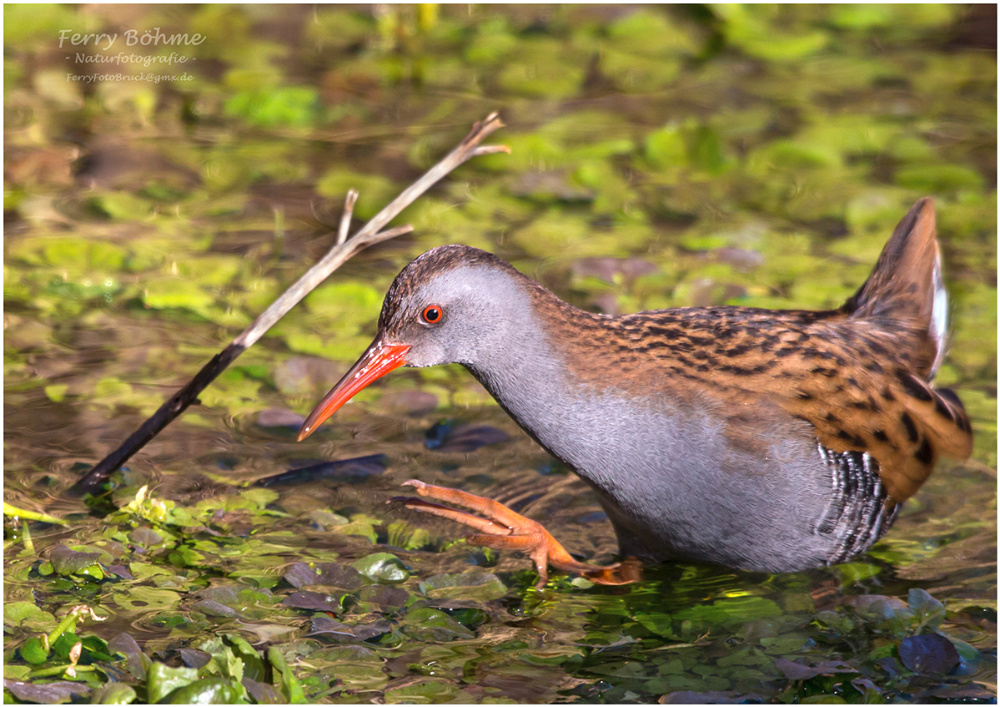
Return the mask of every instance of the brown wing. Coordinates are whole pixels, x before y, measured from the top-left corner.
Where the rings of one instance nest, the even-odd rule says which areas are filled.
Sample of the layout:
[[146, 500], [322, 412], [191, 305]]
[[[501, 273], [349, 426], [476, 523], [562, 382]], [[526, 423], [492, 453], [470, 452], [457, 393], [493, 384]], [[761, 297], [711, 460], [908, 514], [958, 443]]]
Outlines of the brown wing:
[[815, 326], [818, 341], [808, 355], [790, 354], [773, 378], [753, 386], [761, 393], [777, 399], [787, 411], [810, 422], [815, 428], [820, 442], [834, 451], [866, 451], [878, 461], [883, 482], [892, 498], [902, 502], [913, 495], [930, 474], [940, 453], [966, 459], [972, 451], [972, 437], [969, 419], [959, 399], [948, 389], [934, 389], [912, 372], [892, 352], [897, 342], [869, 322], [842, 319]]
[[[852, 319], [844, 313], [774, 312], [736, 308], [715, 308], [635, 315], [625, 329], [632, 346], [615, 351], [616, 374], [609, 377], [609, 370], [575, 371], [580, 378], [602, 386], [610, 381], [639, 395], [654, 389], [693, 401], [712, 395], [736, 410], [752, 410], [755, 399], [764, 398], [775, 402], [790, 414], [811, 423], [821, 444], [834, 451], [866, 451], [875, 458], [888, 493], [899, 502], [911, 497], [930, 474], [940, 453], [965, 459], [972, 452], [971, 422], [958, 398], [948, 389], [935, 389], [912, 372], [899, 350], [897, 338], [872, 322]], [[658, 375], [654, 381], [643, 374], [645, 357], [656, 358]], [[590, 343], [605, 349], [614, 348], [620, 336], [602, 342], [596, 331]]]

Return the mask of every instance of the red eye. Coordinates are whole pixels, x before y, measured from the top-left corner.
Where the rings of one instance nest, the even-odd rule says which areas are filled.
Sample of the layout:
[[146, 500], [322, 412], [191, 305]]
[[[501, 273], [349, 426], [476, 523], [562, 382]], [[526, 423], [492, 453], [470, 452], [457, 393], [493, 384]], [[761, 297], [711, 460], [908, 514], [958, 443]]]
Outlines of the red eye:
[[443, 316], [443, 312], [441, 307], [437, 305], [428, 305], [423, 311], [421, 316], [424, 322], [431, 324], [436, 324], [440, 322]]

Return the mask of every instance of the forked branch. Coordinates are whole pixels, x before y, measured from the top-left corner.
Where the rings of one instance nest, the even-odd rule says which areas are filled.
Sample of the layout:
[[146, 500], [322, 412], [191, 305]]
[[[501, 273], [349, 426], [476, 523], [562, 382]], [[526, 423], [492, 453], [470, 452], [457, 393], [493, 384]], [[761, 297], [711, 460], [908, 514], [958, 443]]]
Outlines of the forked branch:
[[473, 157], [510, 151], [505, 145], [480, 145], [490, 135], [504, 125], [495, 111], [483, 121], [476, 123], [469, 134], [444, 158], [408, 187], [351, 237], [347, 237], [357, 192], [350, 190], [345, 200], [345, 210], [340, 223], [335, 244], [324, 257], [281, 295], [248, 327], [198, 372], [191, 381], [169, 399], [116, 449], [87, 472], [71, 490], [81, 494], [93, 491], [114, 471], [144, 446], [197, 399], [198, 394], [244, 351], [255, 343], [286, 313], [349, 259], [368, 246], [388, 240], [412, 231], [412, 226], [401, 226], [383, 230], [387, 224], [443, 177]]

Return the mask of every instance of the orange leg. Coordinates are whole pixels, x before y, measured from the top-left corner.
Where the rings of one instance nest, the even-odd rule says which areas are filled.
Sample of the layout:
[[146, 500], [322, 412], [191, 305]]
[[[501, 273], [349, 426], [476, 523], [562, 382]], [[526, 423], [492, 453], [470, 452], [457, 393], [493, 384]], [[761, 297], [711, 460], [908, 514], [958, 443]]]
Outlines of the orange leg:
[[428, 484], [415, 480], [408, 480], [402, 485], [414, 487], [418, 495], [462, 507], [479, 514], [484, 517], [418, 498], [398, 497], [391, 500], [402, 502], [408, 508], [445, 518], [470, 527], [480, 532], [466, 538], [470, 544], [501, 550], [508, 549], [520, 550], [532, 558], [539, 575], [539, 589], [547, 582], [547, 570], [549, 565], [561, 570], [581, 575], [598, 584], [619, 585], [635, 582], [641, 579], [641, 565], [632, 559], [604, 567], [595, 567], [574, 560], [561, 544], [540, 524], [516, 513], [498, 502], [458, 490]]

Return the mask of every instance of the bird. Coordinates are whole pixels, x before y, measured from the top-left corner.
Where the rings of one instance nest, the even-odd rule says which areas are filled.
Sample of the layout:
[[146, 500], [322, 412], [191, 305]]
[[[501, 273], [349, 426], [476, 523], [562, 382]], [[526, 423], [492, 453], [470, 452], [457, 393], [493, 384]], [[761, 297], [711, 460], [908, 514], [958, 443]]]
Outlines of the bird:
[[550, 566], [604, 584], [625, 584], [641, 578], [643, 564], [683, 561], [768, 573], [794, 572], [841, 563], [867, 550], [889, 530], [901, 506], [924, 484], [941, 454], [963, 459], [972, 453], [972, 426], [956, 393], [931, 385], [948, 347], [948, 296], [943, 282], [933, 199], [923, 197], [900, 220], [866, 281], [840, 308], [825, 311], [777, 310], [739, 306], [685, 307], [618, 315], [592, 313], [571, 305], [494, 254], [464, 245], [446, 245], [424, 252], [399, 273], [387, 291], [372, 344], [308, 416], [297, 434], [300, 442], [360, 390], [395, 368], [461, 363], [526, 433], [590, 485], [613, 527], [623, 561], [602, 567], [578, 561], [540, 524], [490, 499], [413, 479], [405, 483], [418, 495], [396, 498], [408, 508], [453, 520], [472, 529], [470, 544], [522, 551], [532, 559], [543, 587]]

